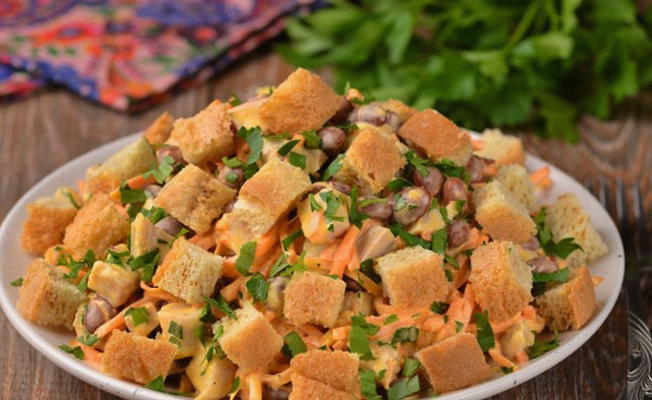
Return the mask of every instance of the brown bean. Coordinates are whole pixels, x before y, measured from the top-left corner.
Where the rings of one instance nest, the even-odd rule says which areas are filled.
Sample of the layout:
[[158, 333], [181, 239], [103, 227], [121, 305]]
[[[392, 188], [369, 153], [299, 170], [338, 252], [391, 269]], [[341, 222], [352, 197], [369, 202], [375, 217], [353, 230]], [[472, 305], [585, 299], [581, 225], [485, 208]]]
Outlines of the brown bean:
[[263, 400], [286, 400], [288, 399], [290, 394], [289, 391], [281, 389], [276, 389], [269, 387], [266, 386], [263, 390], [263, 392], [262, 396]]
[[268, 296], [265, 304], [267, 308], [274, 311], [281, 312], [283, 308], [284, 302], [284, 291], [287, 286], [289, 282], [289, 279], [285, 277], [275, 277], [270, 280], [268, 292]]
[[155, 226], [172, 236], [176, 236], [182, 228], [182, 224], [178, 220], [171, 216], [167, 216], [156, 223]]
[[530, 266], [532, 271], [538, 273], [549, 273], [554, 272], [558, 270], [558, 264], [553, 258], [545, 256], [541, 256], [535, 258], [528, 261], [528, 265]]
[[468, 241], [470, 230], [470, 225], [465, 221], [457, 220], [453, 220], [448, 226], [448, 246], [453, 249], [458, 247], [462, 245]]
[[329, 121], [330, 123], [335, 124], [339, 124], [345, 122], [349, 114], [353, 109], [353, 105], [350, 101], [346, 100], [337, 112], [333, 116]]
[[326, 127], [319, 130], [318, 133], [321, 139], [321, 148], [328, 152], [336, 152], [341, 149], [345, 142], [346, 136], [343, 130], [339, 128], [335, 127]]
[[96, 329], [115, 315], [116, 311], [108, 301], [103, 296], [96, 295], [88, 304], [86, 313], [84, 317], [84, 326], [89, 333], [93, 333]]
[[167, 145], [160, 148], [156, 151], [157, 160], [161, 163], [166, 156], [170, 156], [176, 163], [181, 163], [186, 164], [180, 149], [176, 146]]
[[383, 125], [386, 121], [387, 116], [385, 111], [380, 107], [372, 105], [363, 105], [353, 110], [353, 111], [349, 116], [349, 121], [354, 123], [359, 122], [366, 122], [373, 125], [379, 126]]
[[244, 181], [244, 174], [242, 168], [232, 168], [225, 165], [218, 174], [218, 180], [222, 182], [226, 185], [236, 190]]
[[536, 251], [540, 246], [540, 244], [538, 240], [534, 235], [531, 239], [521, 245], [523, 249], [532, 251]]
[[403, 123], [403, 121], [399, 115], [393, 112], [389, 111], [387, 111], [386, 116], [386, 124], [390, 126], [393, 130], [394, 132], [398, 132], [398, 131]]
[[[373, 202], [360, 208], [359, 211], [367, 215], [371, 218], [381, 220], [387, 219], [391, 217], [393, 211], [392, 206], [389, 201], [372, 196], [363, 196], [358, 200], [361, 202], [368, 200], [377, 200], [380, 202]], [[380, 200], [385, 200], [381, 202]]]
[[445, 182], [442, 189], [442, 203], [445, 207], [449, 202], [457, 200], [463, 200], [466, 202], [464, 206], [465, 209], [468, 208], [468, 193], [466, 189], [466, 184], [460, 178], [454, 178], [448, 177]]
[[344, 194], [348, 195], [350, 194], [352, 189], [349, 185], [336, 181], [329, 181], [330, 184], [337, 190]]
[[444, 181], [444, 177], [442, 173], [435, 167], [428, 167], [426, 176], [423, 176], [419, 171], [415, 170], [413, 173], [412, 177], [415, 184], [422, 187], [432, 196], [436, 196], [440, 192], [442, 185]]
[[411, 224], [417, 220], [427, 212], [431, 202], [431, 199], [429, 195], [423, 188], [414, 186], [402, 189], [399, 193], [395, 194], [393, 200], [393, 216], [396, 221], [403, 225], [407, 225]]
[[466, 167], [469, 173], [470, 177], [470, 182], [473, 183], [481, 182], [484, 180], [484, 176], [485, 162], [481, 158], [476, 156], [472, 156], [468, 163]]
[[156, 197], [162, 188], [162, 186], [158, 185], [149, 185], [144, 188], [144, 190], [152, 197]]

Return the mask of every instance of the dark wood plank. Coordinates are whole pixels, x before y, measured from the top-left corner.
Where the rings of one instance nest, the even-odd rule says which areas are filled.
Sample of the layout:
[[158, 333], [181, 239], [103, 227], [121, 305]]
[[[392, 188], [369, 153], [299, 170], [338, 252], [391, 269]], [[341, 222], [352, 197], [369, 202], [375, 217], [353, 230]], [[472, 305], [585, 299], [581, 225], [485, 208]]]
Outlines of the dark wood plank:
[[[162, 111], [169, 110], [176, 116], [189, 116], [216, 98], [227, 98], [233, 91], [245, 99], [256, 86], [279, 83], [292, 69], [276, 56], [264, 51], [251, 55], [224, 73], [220, 78], [176, 96], [168, 102], [138, 115], [125, 115], [89, 103], [62, 90], [45, 91], [24, 100], [0, 106], [0, 221], [20, 196], [49, 172], [70, 160], [102, 144], [142, 129]], [[651, 98], [645, 97], [626, 106], [617, 122], [606, 123], [587, 118], [582, 122], [583, 142], [574, 146], [555, 141], [544, 141], [532, 135], [525, 135], [525, 143], [528, 150], [543, 157], [581, 180], [600, 174], [624, 177], [629, 183], [638, 180], [644, 189], [648, 211], [652, 205], [650, 174], [652, 168], [650, 122], [644, 111], [650, 109]], [[624, 303], [621, 298], [603, 326], [589, 342], [565, 361], [538, 377], [496, 397], [496, 399], [530, 399], [613, 398], [624, 384], [626, 357], [626, 316]], [[57, 368], [29, 346], [9, 324], [4, 315], [0, 315], [0, 397], [8, 399], [112, 399], [116, 398], [77, 379]]]

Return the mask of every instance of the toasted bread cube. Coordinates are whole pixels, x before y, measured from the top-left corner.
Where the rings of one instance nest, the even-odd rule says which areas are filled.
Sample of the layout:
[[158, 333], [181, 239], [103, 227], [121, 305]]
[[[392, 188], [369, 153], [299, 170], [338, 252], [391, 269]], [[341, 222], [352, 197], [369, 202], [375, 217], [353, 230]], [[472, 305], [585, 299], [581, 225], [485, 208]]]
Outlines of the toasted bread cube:
[[421, 152], [434, 161], [439, 161], [443, 159], [448, 159], [459, 165], [466, 165], [472, 154], [471, 140], [469, 135], [444, 116], [436, 111], [431, 109], [427, 109], [415, 114], [402, 125], [398, 132], [399, 136], [413, 145]]
[[160, 376], [165, 378], [171, 366], [176, 352], [176, 346], [162, 340], [149, 339], [132, 333], [116, 330], [115, 329], [106, 343], [101, 363], [101, 371], [117, 378], [129, 380], [142, 384], [146, 384]]
[[292, 134], [300, 133], [307, 130], [317, 130], [334, 115], [339, 109], [345, 105], [344, 97], [338, 95], [318, 76], [304, 69], [299, 68], [295, 71], [282, 83], [276, 88], [270, 97], [260, 108], [260, 117], [269, 132], [274, 133], [288, 132]]
[[417, 109], [413, 108], [398, 100], [394, 99], [390, 99], [388, 100], [377, 104], [385, 110], [393, 112], [399, 116], [404, 123], [406, 121], [419, 112]]
[[570, 280], [546, 291], [546, 292], [536, 298], [536, 303], [540, 307], [539, 312], [550, 328], [560, 331], [571, 329], [575, 330], [579, 329], [587, 323], [593, 315], [596, 309], [595, 291], [591, 276], [587, 267], [583, 266], [574, 270]]
[[88, 287], [101, 295], [109, 301], [113, 307], [117, 307], [125, 303], [139, 287], [140, 277], [137, 273], [125, 267], [101, 261], [96, 261], [90, 273], [88, 280]]
[[532, 274], [526, 262], [521, 258], [518, 248], [514, 243], [505, 241], [493, 241], [476, 249], [471, 256], [471, 272], [469, 280], [472, 284], [477, 302], [483, 310], [488, 310], [490, 321], [500, 322], [512, 317], [523, 309], [532, 299], [531, 293], [532, 285]]
[[347, 392], [336, 389], [319, 381], [307, 378], [301, 375], [292, 376], [292, 390], [289, 396], [289, 400], [351, 400], [360, 399], [360, 396]]
[[475, 336], [468, 333], [459, 333], [438, 343], [432, 345], [418, 352], [416, 356], [425, 370], [428, 379], [434, 390], [439, 394], [455, 390], [481, 382], [489, 378], [492, 372], [479, 345]]
[[182, 223], [199, 233], [209, 230], [213, 221], [221, 216], [225, 205], [235, 198], [235, 190], [218, 181], [214, 176], [194, 165], [188, 165], [169, 181], [159, 193], [154, 202], [156, 206], [162, 208]]
[[174, 118], [169, 112], [165, 111], [154, 120], [145, 130], [143, 134], [144, 138], [151, 144], [162, 144], [166, 142], [169, 138], [173, 128]]
[[72, 330], [75, 313], [83, 301], [85, 296], [77, 287], [59, 276], [54, 267], [48, 264], [42, 259], [37, 259], [29, 266], [23, 279], [23, 283], [19, 290], [19, 297], [16, 306], [21, 315], [28, 321], [44, 326]]
[[511, 193], [503, 184], [498, 181], [493, 181], [474, 191], [473, 197], [476, 209], [476, 220], [494, 240], [508, 240], [520, 243], [524, 243], [531, 239], [536, 233], [536, 225], [530, 216], [527, 210]]
[[133, 314], [127, 312], [125, 316], [125, 324], [129, 331], [137, 335], [146, 337], [155, 329], [160, 325], [159, 320], [157, 314], [157, 309], [153, 303], [148, 303], [142, 307], [146, 314], [146, 321], [140, 320], [141, 319], [135, 320]]
[[225, 214], [220, 222], [227, 232], [226, 243], [232, 250], [237, 252], [244, 243], [257, 239], [268, 231], [277, 221], [281, 217], [286, 214], [311, 187], [311, 183], [307, 174], [300, 169], [275, 157], [264, 165], [253, 177], [246, 181], [242, 187], [232, 212]]
[[565, 238], [573, 238], [582, 248], [571, 253], [566, 260], [569, 266], [574, 267], [580, 266], [591, 262], [599, 258], [608, 252], [607, 246], [593, 225], [590, 218], [585, 211], [575, 194], [568, 193], [558, 197], [555, 203], [547, 209], [546, 223], [553, 235], [554, 240], [559, 241]]
[[302, 376], [309, 379], [320, 382], [333, 388], [344, 392], [355, 393], [359, 388], [359, 379], [358, 374], [359, 364], [359, 360], [357, 356], [351, 353], [342, 351], [327, 351], [314, 349], [307, 352], [299, 354], [292, 359], [290, 364], [293, 383], [296, 376]]
[[210, 297], [213, 293], [217, 281], [221, 275], [223, 258], [205, 250], [200, 247], [190, 243], [184, 238], [178, 238], [174, 243], [172, 247], [157, 270], [153, 278], [153, 283], [161, 288], [191, 304], [202, 302], [204, 297]]
[[520, 139], [511, 135], [504, 135], [499, 129], [490, 129], [483, 132], [481, 138], [484, 143], [482, 149], [475, 151], [475, 155], [494, 160], [497, 167], [513, 164], [517, 164], [524, 165], [525, 161], [525, 155], [522, 143]]
[[220, 160], [222, 157], [229, 156], [234, 152], [234, 135], [231, 129], [231, 120], [227, 106], [216, 99], [204, 109], [192, 117], [178, 119], [174, 122], [174, 126], [170, 138], [180, 149], [185, 160], [191, 163], [200, 165], [210, 161]]
[[337, 319], [342, 307], [346, 285], [342, 279], [336, 279], [314, 272], [294, 273], [284, 293], [284, 303], [283, 314], [292, 324], [298, 326], [308, 323], [312, 323], [331, 328]]
[[206, 358], [206, 349], [200, 346], [185, 371], [196, 391], [194, 397], [195, 400], [209, 400], [220, 399], [226, 396], [230, 392], [237, 368], [232, 362], [225, 358], [221, 359], [215, 356], [208, 360]]
[[374, 129], [361, 129], [356, 135], [346, 152], [341, 169], [336, 175], [343, 181], [359, 188], [363, 194], [372, 194], [380, 192], [395, 176], [405, 163], [405, 160], [395, 143], [390, 137], [381, 133]]
[[197, 351], [201, 344], [196, 334], [194, 333], [201, 324], [200, 317], [202, 310], [202, 305], [192, 305], [181, 303], [168, 303], [162, 307], [158, 312], [158, 318], [162, 332], [162, 340], [175, 344], [177, 347], [176, 359], [185, 358], [191, 356]]
[[126, 216], [122, 214], [108, 196], [103, 193], [96, 193], [91, 198], [77, 213], [71, 224], [67, 226], [63, 242], [64, 246], [76, 260], [83, 257], [88, 249], [92, 250], [98, 259], [104, 258], [109, 247], [119, 242], [126, 237], [129, 232], [129, 222]]
[[268, 101], [268, 98], [264, 98], [258, 100], [248, 101], [232, 108], [228, 110], [235, 125], [238, 129], [242, 127], [248, 128], [259, 127], [265, 131], [267, 130], [261, 118], [260, 109], [263, 104]]
[[67, 200], [43, 197], [27, 205], [27, 217], [23, 225], [23, 230], [21, 236], [21, 246], [25, 251], [42, 255], [51, 246], [61, 243], [67, 226], [71, 223], [77, 213], [77, 209]]
[[226, 317], [220, 320], [225, 332], [218, 340], [220, 345], [229, 359], [244, 371], [252, 371], [262, 369], [269, 365], [274, 357], [279, 354], [283, 345], [283, 340], [266, 318], [249, 303], [244, 303], [242, 308], [235, 311], [236, 319]]
[[540, 207], [535, 193], [535, 189], [527, 171], [523, 166], [516, 164], [500, 167], [495, 177], [496, 180], [502, 183], [505, 188], [527, 209], [529, 213], [534, 213], [538, 211]]
[[450, 289], [443, 267], [443, 256], [434, 252], [417, 246], [405, 248], [378, 258], [376, 268], [382, 279], [383, 288], [390, 301], [391, 305], [399, 307], [428, 307], [435, 301], [444, 301], [447, 297]]
[[87, 190], [91, 193], [109, 193], [119, 187], [122, 182], [128, 179], [145, 172], [157, 165], [157, 160], [152, 148], [143, 137], [133, 143], [121, 149], [100, 165], [89, 168], [86, 173], [86, 184]]
[[164, 258], [174, 238], [166, 232], [156, 226], [144, 215], [139, 213], [134, 219], [131, 224], [131, 231], [130, 235], [131, 245], [131, 254], [135, 257], [141, 256], [159, 247], [160, 258]]

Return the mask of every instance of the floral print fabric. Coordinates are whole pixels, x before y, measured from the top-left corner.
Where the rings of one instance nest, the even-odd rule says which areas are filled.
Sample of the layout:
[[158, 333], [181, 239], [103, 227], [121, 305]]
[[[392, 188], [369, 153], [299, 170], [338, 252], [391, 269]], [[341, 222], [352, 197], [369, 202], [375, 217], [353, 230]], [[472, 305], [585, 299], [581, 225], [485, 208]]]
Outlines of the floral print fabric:
[[120, 110], [137, 110], [166, 98], [171, 90], [187, 87], [212, 76], [239, 57], [280, 32], [283, 28], [284, 17], [319, 6], [320, 0], [0, 0], [0, 96], [9, 97], [28, 93], [45, 84], [59, 84], [86, 98]]

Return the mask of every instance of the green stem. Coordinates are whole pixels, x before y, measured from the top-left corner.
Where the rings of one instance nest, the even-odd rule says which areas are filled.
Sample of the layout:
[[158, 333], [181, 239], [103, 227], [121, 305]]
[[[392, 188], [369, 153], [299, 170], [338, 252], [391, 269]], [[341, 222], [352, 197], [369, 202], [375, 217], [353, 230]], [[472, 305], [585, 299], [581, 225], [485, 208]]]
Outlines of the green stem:
[[540, 1], [537, 0], [530, 3], [518, 25], [512, 33], [505, 47], [505, 51], [511, 49], [515, 44], [519, 42], [525, 33], [526, 33], [535, 17], [539, 9], [540, 5]]

